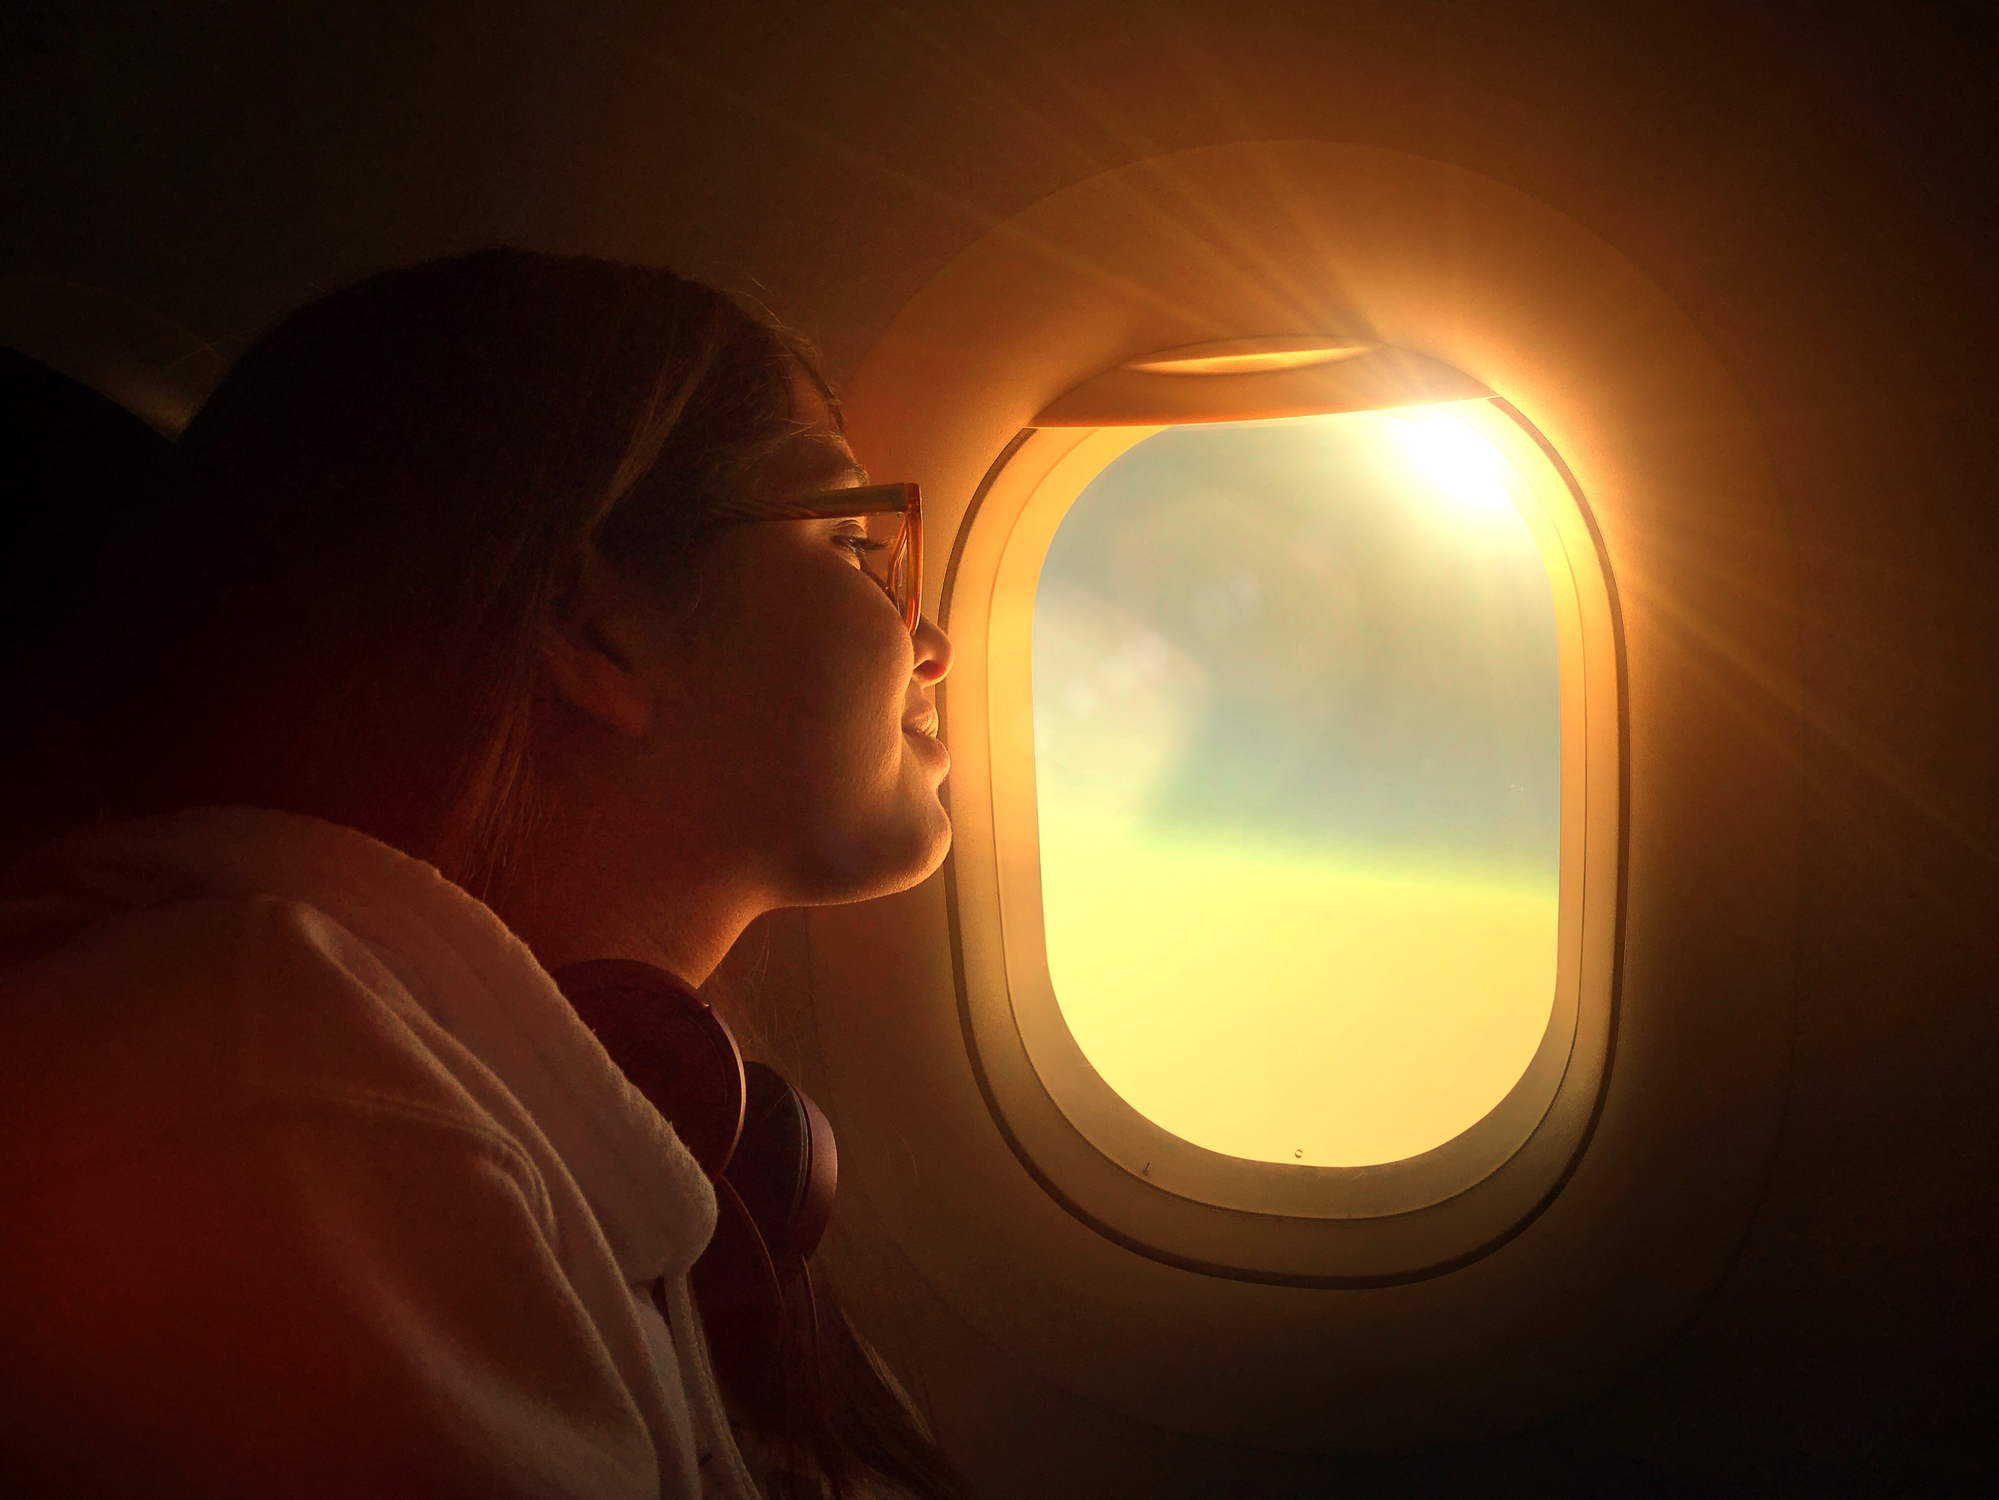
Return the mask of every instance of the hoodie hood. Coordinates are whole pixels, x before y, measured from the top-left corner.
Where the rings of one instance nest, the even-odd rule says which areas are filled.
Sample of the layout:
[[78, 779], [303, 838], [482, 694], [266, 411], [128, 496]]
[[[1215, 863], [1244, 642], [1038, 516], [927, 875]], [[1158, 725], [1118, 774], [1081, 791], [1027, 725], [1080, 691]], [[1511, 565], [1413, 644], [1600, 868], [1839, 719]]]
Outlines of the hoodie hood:
[[370, 949], [428, 1016], [462, 1045], [522, 1105], [580, 1188], [629, 1284], [682, 1277], [709, 1242], [717, 1212], [712, 1188], [667, 1121], [630, 1085], [530, 952], [491, 910], [433, 868], [358, 832], [303, 815], [254, 808], [218, 807], [79, 830], [26, 857], [0, 883], [0, 963], [24, 962], [108, 917], [196, 897], [272, 897], [316, 908]]

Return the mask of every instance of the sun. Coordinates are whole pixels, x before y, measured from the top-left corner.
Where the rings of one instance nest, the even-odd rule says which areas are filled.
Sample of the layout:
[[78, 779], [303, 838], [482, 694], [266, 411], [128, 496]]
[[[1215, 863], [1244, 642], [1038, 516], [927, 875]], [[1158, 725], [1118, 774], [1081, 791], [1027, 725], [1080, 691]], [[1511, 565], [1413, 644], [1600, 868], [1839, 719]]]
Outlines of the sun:
[[1396, 440], [1408, 464], [1438, 496], [1464, 514], [1492, 520], [1517, 515], [1505, 481], [1509, 466], [1497, 448], [1463, 421], [1442, 410], [1430, 409], [1395, 418], [1393, 428]]

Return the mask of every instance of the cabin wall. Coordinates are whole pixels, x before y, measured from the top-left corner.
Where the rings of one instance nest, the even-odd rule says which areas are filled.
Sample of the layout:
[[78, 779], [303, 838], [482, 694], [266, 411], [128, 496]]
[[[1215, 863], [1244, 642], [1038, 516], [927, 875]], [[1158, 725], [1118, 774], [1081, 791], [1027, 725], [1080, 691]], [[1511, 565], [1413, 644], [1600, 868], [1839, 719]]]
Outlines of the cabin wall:
[[[690, 8], [650, 4], [152, 5], [19, 0], [0, 21], [0, 275], [72, 279], [133, 297], [228, 354], [313, 292], [378, 267], [500, 240], [658, 261], [759, 294], [850, 372], [910, 295], [989, 226], [1082, 177], [1168, 150], [1246, 139], [1323, 138], [1453, 161], [1536, 196], [1595, 231], [1669, 293], [1708, 339], [1756, 414], [1787, 504], [1802, 607], [1806, 793], [1792, 1066], [1782, 1138], [1762, 1205], [1730, 1273], [1676, 1346], [1593, 1406], [1531, 1431], [1445, 1454], [1334, 1462], [1224, 1450], [1144, 1429], [1034, 1379], [980, 1340], [905, 1267], [862, 1301], [863, 1318], [907, 1358], [983, 1496], [1616, 1494], [1938, 1488], [1988, 1462], [1999, 991], [1999, 475], [1993, 75], [1999, 40], [1980, 8], [1525, 4], [869, 3]], [[809, 990], [798, 917], [770, 922], [769, 995]]]

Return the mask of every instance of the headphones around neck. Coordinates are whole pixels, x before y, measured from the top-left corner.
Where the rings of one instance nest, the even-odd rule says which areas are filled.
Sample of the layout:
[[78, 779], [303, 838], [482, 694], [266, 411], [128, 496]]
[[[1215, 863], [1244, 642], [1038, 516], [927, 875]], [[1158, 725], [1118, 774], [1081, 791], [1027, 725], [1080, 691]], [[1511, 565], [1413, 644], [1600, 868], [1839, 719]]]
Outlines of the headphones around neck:
[[837, 1182], [837, 1152], [829, 1120], [809, 1098], [765, 1063], [745, 1062], [725, 1022], [687, 986], [666, 971], [635, 961], [608, 959], [571, 964], [552, 974], [557, 986], [629, 1081], [669, 1122], [714, 1186], [719, 1214], [713, 1238], [690, 1274], [717, 1371], [726, 1384], [746, 1397], [759, 1389], [786, 1337], [789, 1320], [787, 1292], [802, 1287], [811, 1296], [804, 1265], [829, 1224]]

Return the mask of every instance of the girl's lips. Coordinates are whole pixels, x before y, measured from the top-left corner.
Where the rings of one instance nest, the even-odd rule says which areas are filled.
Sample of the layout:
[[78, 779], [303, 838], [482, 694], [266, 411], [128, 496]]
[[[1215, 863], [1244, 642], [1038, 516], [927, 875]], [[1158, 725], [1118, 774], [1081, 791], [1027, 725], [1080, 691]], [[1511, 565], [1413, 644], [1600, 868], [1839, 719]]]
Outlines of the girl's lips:
[[949, 752], [935, 733], [936, 721], [933, 715], [928, 729], [920, 728], [915, 722], [904, 724], [904, 734], [914, 743], [919, 759], [934, 762], [940, 773], [948, 773], [950, 762]]

